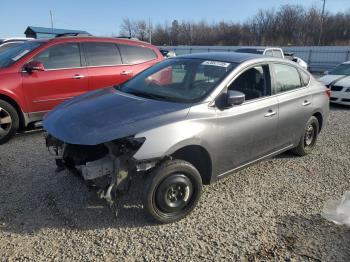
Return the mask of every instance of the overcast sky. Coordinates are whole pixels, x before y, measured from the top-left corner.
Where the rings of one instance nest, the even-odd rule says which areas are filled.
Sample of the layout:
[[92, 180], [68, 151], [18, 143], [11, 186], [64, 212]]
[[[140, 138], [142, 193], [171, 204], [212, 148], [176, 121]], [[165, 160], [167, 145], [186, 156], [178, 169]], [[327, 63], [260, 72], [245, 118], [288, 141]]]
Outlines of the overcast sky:
[[[22, 36], [25, 29], [28, 25], [50, 27], [50, 21], [49, 10], [52, 10], [54, 15], [54, 27], [58, 28], [75, 29], [85, 30], [96, 35], [118, 35], [122, 18], [139, 19], [150, 19], [154, 23], [162, 23], [166, 22], [170, 23], [173, 19], [192, 21], [206, 20], [208, 22], [223, 21], [233, 21], [238, 22], [243, 21], [251, 17], [261, 8], [277, 8], [281, 5], [286, 4], [298, 4], [306, 7], [317, 6], [321, 8], [323, 0], [214, 0], [178, 0], [174, 1], [158, 0], [86, 0], [42, 0], [28, 1], [18, 0], [16, 1], [3, 1], [0, 5], [0, 37]], [[333, 13], [350, 10], [350, 0], [326, 0], [326, 10]]]

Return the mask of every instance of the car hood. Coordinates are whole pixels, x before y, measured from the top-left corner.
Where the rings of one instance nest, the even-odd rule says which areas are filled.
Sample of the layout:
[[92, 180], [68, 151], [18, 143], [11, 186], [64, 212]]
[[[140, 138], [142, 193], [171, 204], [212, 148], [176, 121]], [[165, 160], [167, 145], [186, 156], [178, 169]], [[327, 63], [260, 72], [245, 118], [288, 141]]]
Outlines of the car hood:
[[43, 123], [44, 129], [53, 136], [67, 143], [85, 145], [96, 145], [116, 139], [128, 136], [172, 122], [185, 119], [188, 113], [190, 106], [189, 104], [175, 103], [143, 98], [135, 96], [118, 91], [114, 88], [106, 88], [101, 90], [90, 92], [72, 99], [60, 105], [45, 116]]
[[331, 83], [335, 84], [336, 82], [345, 78], [349, 78], [348, 76], [342, 75], [325, 75], [318, 79], [321, 81], [326, 85], [329, 85]]

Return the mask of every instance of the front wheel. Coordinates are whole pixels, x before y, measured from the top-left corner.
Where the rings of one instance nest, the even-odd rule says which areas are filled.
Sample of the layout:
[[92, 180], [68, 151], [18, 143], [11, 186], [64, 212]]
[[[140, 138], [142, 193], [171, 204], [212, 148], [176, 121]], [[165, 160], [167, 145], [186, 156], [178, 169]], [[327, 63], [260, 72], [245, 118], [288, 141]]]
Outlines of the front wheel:
[[170, 160], [163, 163], [152, 172], [147, 179], [144, 190], [143, 199], [144, 207], [153, 218], [159, 222], [164, 223], [174, 222], [183, 218], [189, 214], [194, 209], [198, 202], [201, 195], [202, 187], [202, 180], [198, 171], [194, 166], [187, 162], [182, 160]]
[[293, 153], [299, 156], [303, 156], [309, 154], [314, 149], [317, 139], [319, 132], [319, 123], [316, 117], [312, 116], [308, 121], [305, 127], [303, 134], [300, 139], [298, 146], [292, 150]]
[[1, 100], [0, 101], [0, 145], [3, 144], [13, 137], [17, 131], [19, 127], [19, 118], [17, 112], [13, 106], [5, 101]]

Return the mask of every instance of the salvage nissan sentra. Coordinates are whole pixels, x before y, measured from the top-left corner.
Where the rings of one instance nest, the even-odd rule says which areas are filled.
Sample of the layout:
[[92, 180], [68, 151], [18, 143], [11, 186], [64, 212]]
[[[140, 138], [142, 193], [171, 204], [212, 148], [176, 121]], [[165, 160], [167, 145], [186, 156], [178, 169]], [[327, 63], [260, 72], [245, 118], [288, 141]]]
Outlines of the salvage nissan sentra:
[[127, 189], [131, 178], [144, 177], [143, 192], [144, 207], [155, 220], [164, 223], [173, 222], [186, 216], [194, 209], [200, 198], [203, 184], [209, 184], [226, 175], [264, 159], [289, 150], [300, 156], [310, 153], [314, 147], [319, 133], [326, 123], [329, 112], [329, 90], [306, 71], [295, 63], [276, 58], [249, 54], [227, 53], [205, 53], [167, 59], [144, 71], [124, 84], [85, 94], [62, 104], [48, 114], [44, 120], [43, 126], [47, 132], [46, 143], [50, 150], [57, 156], [56, 161], [59, 170], [65, 168], [93, 184], [99, 188], [98, 195], [112, 203], [115, 199], [116, 192]]

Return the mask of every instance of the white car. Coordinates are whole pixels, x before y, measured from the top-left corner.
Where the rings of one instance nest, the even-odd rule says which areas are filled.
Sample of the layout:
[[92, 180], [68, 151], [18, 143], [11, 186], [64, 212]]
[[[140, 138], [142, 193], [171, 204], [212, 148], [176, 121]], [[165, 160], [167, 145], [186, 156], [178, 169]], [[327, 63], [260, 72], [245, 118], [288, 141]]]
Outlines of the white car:
[[332, 71], [326, 72], [324, 76], [322, 76], [319, 80], [323, 82], [325, 85], [331, 89], [331, 96], [330, 101], [333, 103], [341, 104], [350, 106], [350, 60], [339, 65], [334, 69]]
[[284, 58], [292, 61], [298, 64], [303, 68], [308, 71], [308, 64], [302, 59], [298, 57], [294, 56], [294, 54], [292, 53], [285, 52], [280, 48], [276, 47], [256, 48], [251, 47], [247, 47], [245, 48], [239, 48], [235, 50], [235, 52], [244, 53], [250, 53], [259, 54], [281, 58]]
[[298, 57], [294, 56], [292, 60], [293, 61], [300, 65], [300, 66], [306, 70], [308, 70], [308, 64], [302, 59]]

